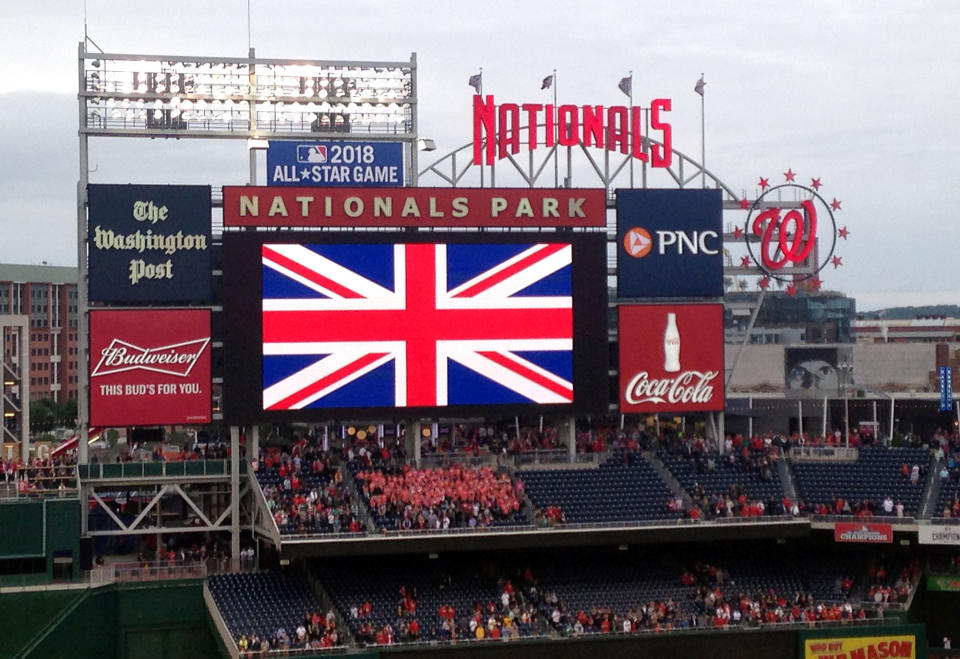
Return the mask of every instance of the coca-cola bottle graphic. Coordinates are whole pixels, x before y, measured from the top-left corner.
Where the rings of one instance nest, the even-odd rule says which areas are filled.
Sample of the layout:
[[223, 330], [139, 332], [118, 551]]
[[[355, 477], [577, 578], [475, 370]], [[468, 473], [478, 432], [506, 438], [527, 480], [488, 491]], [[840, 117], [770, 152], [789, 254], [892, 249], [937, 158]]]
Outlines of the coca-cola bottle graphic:
[[681, 368], [680, 361], [680, 335], [677, 324], [675, 313], [667, 313], [667, 323], [664, 335], [664, 371], [670, 373], [678, 372]]

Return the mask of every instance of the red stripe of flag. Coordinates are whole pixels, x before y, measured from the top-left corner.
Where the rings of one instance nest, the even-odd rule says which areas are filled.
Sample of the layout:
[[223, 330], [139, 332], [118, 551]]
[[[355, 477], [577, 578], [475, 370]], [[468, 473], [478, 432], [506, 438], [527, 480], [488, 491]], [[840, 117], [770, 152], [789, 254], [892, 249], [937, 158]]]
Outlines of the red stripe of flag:
[[307, 280], [312, 282], [330, 291], [336, 295], [347, 298], [361, 298], [362, 295], [332, 280], [321, 275], [317, 272], [301, 265], [297, 262], [264, 245], [263, 248], [263, 257], [275, 262], [279, 265]]
[[511, 276], [535, 263], [544, 259], [560, 251], [569, 246], [568, 244], [547, 244], [528, 256], [478, 282], [465, 290], [455, 295], [456, 298], [471, 297], [480, 293], [490, 288]]
[[331, 384], [364, 368], [388, 354], [389, 353], [369, 353], [319, 380], [311, 383], [306, 387], [295, 393], [271, 405], [268, 409], [272, 410], [283, 409], [292, 409], [292, 406], [322, 390]]
[[572, 401], [573, 396], [573, 392], [572, 388], [556, 382], [543, 376], [542, 374], [508, 358], [499, 352], [484, 351], [476, 353], [486, 358], [551, 391], [568, 401]]

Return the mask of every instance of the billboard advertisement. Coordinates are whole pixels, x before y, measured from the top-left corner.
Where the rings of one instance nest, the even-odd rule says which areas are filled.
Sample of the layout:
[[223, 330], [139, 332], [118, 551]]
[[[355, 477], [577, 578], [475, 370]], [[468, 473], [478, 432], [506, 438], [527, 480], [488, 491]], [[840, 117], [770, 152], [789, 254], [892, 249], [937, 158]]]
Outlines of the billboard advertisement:
[[939, 411], [944, 412], [952, 411], [953, 404], [952, 389], [952, 367], [948, 366], [940, 366], [938, 369], [940, 394]]
[[179, 310], [154, 310], [90, 311], [90, 424], [103, 427], [210, 423], [211, 418], [211, 354], [210, 311], [205, 309], [183, 309]]
[[617, 276], [618, 296], [622, 298], [693, 297], [721, 297], [723, 293], [722, 199], [720, 190], [618, 189], [616, 202], [617, 222]]
[[606, 223], [606, 198], [604, 189], [459, 188], [411, 188], [395, 189], [290, 187], [224, 186], [224, 227], [546, 227], [604, 227]]
[[918, 527], [918, 544], [951, 545], [960, 545], [960, 526], [954, 525], [920, 524]]
[[851, 543], [860, 543], [889, 544], [893, 542], [893, 528], [891, 524], [877, 523], [837, 522], [834, 527], [834, 538], [836, 542]]
[[378, 416], [406, 418], [408, 414], [474, 414], [492, 410], [522, 412], [550, 406], [557, 411], [602, 410], [606, 403], [606, 297], [603, 234], [511, 234], [307, 233], [229, 233], [224, 234], [226, 298], [226, 373], [224, 385], [225, 418], [231, 423], [259, 419], [324, 419]]
[[267, 153], [267, 180], [270, 186], [375, 187], [404, 187], [403, 144], [399, 142], [315, 141], [270, 141]]
[[887, 658], [916, 659], [918, 655], [918, 640], [915, 634], [899, 634], [897, 635], [854, 636], [819, 638], [808, 638], [803, 641], [803, 659], [854, 659]]
[[89, 299], [93, 302], [122, 303], [176, 303], [209, 301], [211, 294], [211, 186], [133, 185], [88, 185], [88, 202]]
[[818, 398], [842, 396], [844, 388], [854, 385], [854, 375], [852, 369], [853, 359], [852, 350], [849, 346], [841, 347], [805, 347], [790, 347], [784, 349], [785, 369], [785, 395], [789, 398]]
[[649, 304], [645, 305], [621, 305], [618, 311], [620, 412], [625, 413], [639, 413], [719, 411], [724, 409], [724, 357], [723, 308], [720, 304], [686, 305]]

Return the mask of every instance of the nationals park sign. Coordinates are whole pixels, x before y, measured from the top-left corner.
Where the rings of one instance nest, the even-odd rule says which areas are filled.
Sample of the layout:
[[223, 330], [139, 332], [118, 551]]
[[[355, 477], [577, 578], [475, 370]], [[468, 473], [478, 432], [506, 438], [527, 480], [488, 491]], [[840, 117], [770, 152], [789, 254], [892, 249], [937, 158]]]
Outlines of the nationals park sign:
[[224, 225], [228, 227], [260, 226], [281, 227], [413, 227], [604, 227], [606, 222], [606, 199], [603, 189], [562, 189], [420, 188], [385, 189], [351, 188], [323, 189], [308, 187], [242, 187], [224, 186]]

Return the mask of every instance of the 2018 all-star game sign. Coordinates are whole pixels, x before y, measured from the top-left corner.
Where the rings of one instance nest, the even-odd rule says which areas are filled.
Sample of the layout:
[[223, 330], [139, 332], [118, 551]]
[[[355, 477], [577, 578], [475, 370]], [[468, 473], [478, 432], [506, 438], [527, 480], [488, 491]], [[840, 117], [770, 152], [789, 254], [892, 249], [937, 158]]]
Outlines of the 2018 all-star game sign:
[[718, 304], [669, 305], [651, 304], [647, 305], [623, 305], [619, 307], [619, 371], [620, 411], [624, 413], [719, 411], [724, 409], [724, 381], [723, 308]]
[[211, 356], [210, 311], [205, 309], [183, 309], [179, 310], [90, 311], [90, 424], [103, 427], [208, 423], [211, 419]]
[[269, 186], [375, 187], [402, 187], [404, 183], [403, 143], [397, 142], [316, 141], [312, 142], [287, 141], [270, 141], [267, 153], [267, 169]]

